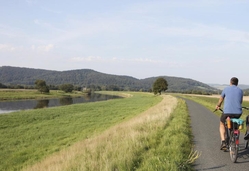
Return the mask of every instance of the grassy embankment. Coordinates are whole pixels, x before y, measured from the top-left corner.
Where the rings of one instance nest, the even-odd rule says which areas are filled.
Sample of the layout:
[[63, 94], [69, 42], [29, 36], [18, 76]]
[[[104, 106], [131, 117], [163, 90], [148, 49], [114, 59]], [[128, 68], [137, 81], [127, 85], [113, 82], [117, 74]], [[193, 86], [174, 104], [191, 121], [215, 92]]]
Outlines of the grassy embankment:
[[73, 91], [73, 93], [66, 93], [62, 91], [56, 90], [50, 90], [50, 93], [41, 93], [36, 90], [24, 89], [0, 89], [0, 101], [9, 100], [13, 100], [30, 99], [40, 99], [53, 98], [68, 97], [73, 96], [71, 97], [77, 96], [81, 96], [87, 94], [79, 91]]
[[[188, 156], [191, 151], [191, 131], [189, 125], [189, 118], [185, 103], [179, 99], [178, 106], [170, 116], [169, 114], [174, 108], [171, 103], [176, 99], [170, 96], [168, 97], [166, 106], [171, 108], [158, 111], [154, 107], [149, 114], [144, 111], [158, 103], [163, 99], [161, 97], [143, 93], [131, 93], [133, 96], [129, 98], [82, 104], [17, 112], [5, 115], [0, 115], [0, 170], [19, 170], [22, 168], [38, 170], [47, 170], [52, 167], [52, 170], [148, 170], [163, 170], [176, 170], [190, 168], [190, 163], [192, 158]], [[26, 166], [30, 166], [38, 162], [38, 164], [31, 167], [26, 168]]]
[[[209, 110], [213, 112], [217, 103], [218, 103], [219, 98], [208, 97], [200, 96], [183, 95], [179, 95], [181, 96], [192, 100], [204, 106], [209, 109]], [[246, 116], [249, 115], [249, 111], [247, 110], [243, 110], [243, 115], [242, 113], [241, 119], [245, 120]], [[249, 107], [249, 101], [243, 101], [242, 106], [244, 106]], [[215, 114], [220, 117], [221, 116], [221, 112], [220, 111], [216, 111]], [[243, 132], [245, 132], [245, 126], [244, 127], [242, 131]], [[224, 103], [223, 103], [221, 107], [222, 109]], [[245, 123], [243, 124], [245, 125]]]

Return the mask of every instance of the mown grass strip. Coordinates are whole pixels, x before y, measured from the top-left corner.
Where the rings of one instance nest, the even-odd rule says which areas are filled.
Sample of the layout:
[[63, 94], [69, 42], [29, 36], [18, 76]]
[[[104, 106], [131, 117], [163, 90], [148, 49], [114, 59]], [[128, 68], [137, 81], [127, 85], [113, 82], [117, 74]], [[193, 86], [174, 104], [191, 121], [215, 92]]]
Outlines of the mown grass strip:
[[92, 137], [119, 123], [128, 120], [161, 101], [161, 97], [150, 94], [142, 93], [131, 93], [133, 96], [129, 98], [119, 99], [92, 103], [78, 104], [68, 106], [22, 111], [4, 115], [0, 115], [0, 170], [19, 170], [25, 166], [39, 161], [49, 155], [73, 144], [78, 141]]
[[190, 120], [185, 102], [179, 99], [177, 107], [171, 115], [170, 119], [166, 122], [163, 128], [155, 134], [153, 134], [146, 140], [148, 144], [148, 151], [141, 156], [140, 157], [142, 162], [138, 165], [136, 170], [146, 171], [155, 170], [165, 170], [169, 171], [182, 170], [192, 170], [191, 165], [188, 161], [192, 146], [192, 135], [190, 125]]

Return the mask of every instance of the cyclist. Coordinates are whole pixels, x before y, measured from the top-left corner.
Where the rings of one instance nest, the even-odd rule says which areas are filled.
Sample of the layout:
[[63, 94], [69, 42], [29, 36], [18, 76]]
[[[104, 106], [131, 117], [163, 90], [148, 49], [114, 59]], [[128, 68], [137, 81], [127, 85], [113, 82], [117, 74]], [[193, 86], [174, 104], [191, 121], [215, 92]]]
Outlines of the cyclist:
[[219, 100], [217, 106], [216, 104], [216, 109], [220, 109], [221, 105], [223, 102], [224, 100], [224, 111], [220, 118], [220, 126], [219, 128], [221, 141], [221, 145], [220, 149], [223, 150], [227, 149], [226, 148], [225, 135], [225, 122], [227, 117], [234, 118], [240, 118], [240, 117], [242, 113], [242, 107], [243, 95], [243, 91], [238, 87], [237, 86], [239, 81], [238, 78], [234, 77], [232, 77], [230, 81], [230, 86], [226, 87], [222, 92]]

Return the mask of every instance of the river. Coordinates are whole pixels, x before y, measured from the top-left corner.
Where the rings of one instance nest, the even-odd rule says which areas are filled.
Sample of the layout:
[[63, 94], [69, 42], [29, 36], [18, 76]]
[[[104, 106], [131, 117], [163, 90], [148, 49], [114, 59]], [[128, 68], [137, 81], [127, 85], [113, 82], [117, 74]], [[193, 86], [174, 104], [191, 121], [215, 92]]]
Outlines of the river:
[[64, 98], [36, 100], [27, 100], [7, 101], [1, 101], [0, 104], [0, 114], [9, 113], [21, 110], [25, 110], [41, 108], [53, 107], [60, 106], [75, 104], [79, 103], [83, 103], [99, 101], [107, 100], [111, 99], [122, 98], [118, 96], [99, 94], [91, 94], [93, 95], [79, 97], [75, 97], [71, 98], [71, 97]]

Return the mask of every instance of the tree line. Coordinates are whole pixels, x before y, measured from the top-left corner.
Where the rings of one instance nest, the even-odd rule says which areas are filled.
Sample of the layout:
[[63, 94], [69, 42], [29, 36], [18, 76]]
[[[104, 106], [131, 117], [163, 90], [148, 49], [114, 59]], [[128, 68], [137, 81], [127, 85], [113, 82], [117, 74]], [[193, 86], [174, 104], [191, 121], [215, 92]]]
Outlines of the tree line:
[[[71, 84], [64, 84], [57, 86], [50, 85], [48, 86], [44, 80], [36, 80], [35, 82], [35, 86], [28, 86], [28, 87], [17, 85], [13, 86], [7, 86], [1, 83], [0, 84], [0, 88], [4, 88], [19, 89], [37, 89], [39, 92], [44, 93], [49, 93], [51, 89], [52, 90], [61, 90], [67, 93], [71, 93], [74, 90], [81, 91], [82, 89], [81, 87], [75, 86]], [[153, 86], [153, 90], [154, 94], [161, 94], [161, 92], [166, 91], [168, 86], [167, 81], [163, 78], [159, 78], [154, 82]], [[96, 91], [101, 91], [102, 89], [100, 86], [90, 85], [88, 89], [91, 90]], [[109, 87], [108, 85], [108, 89], [114, 91], [121, 91], [120, 87], [114, 85], [110, 85]]]
[[[60, 85], [68, 83], [74, 85], [75, 89], [80, 88], [89, 88], [97, 91], [102, 90], [125, 91], [137, 91], [152, 92], [153, 84], [158, 77], [151, 77], [143, 79], [139, 79], [129, 76], [123, 76], [107, 74], [98, 72], [93, 70], [85, 69], [74, 70], [66, 71], [57, 71], [26, 68], [4, 66], [0, 68], [0, 82], [12, 88], [16, 87], [17, 88], [33, 88], [35, 87], [34, 82], [39, 79], [41, 80], [45, 80], [50, 90], [54, 89], [58, 90]], [[167, 92], [196, 92], [204, 94], [208, 93], [213, 94], [217, 92], [217, 89], [209, 86], [208, 85], [188, 78], [175, 77], [163, 76], [159, 76], [167, 80], [168, 86]]]

